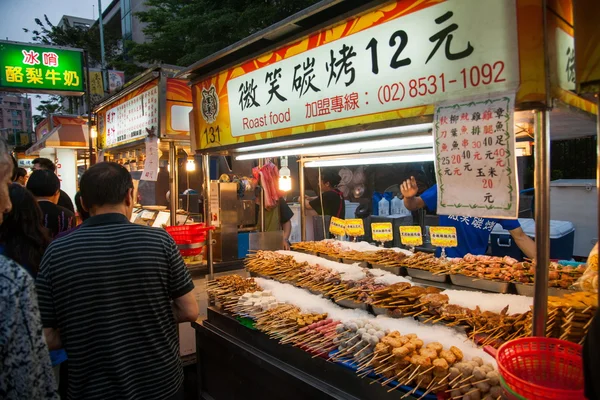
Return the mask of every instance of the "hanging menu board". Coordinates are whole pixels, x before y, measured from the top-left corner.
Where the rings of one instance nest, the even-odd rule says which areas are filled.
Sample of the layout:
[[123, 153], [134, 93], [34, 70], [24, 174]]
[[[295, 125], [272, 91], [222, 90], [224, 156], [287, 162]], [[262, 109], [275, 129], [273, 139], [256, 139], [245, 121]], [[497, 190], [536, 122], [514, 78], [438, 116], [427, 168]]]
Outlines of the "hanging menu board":
[[480, 217], [514, 218], [518, 217], [518, 193], [514, 127], [514, 93], [473, 101], [438, 105], [435, 110], [434, 129], [437, 180], [438, 184], [438, 214]]
[[106, 146], [109, 147], [129, 142], [145, 136], [151, 133], [158, 134], [157, 130], [158, 124], [158, 86], [154, 87], [114, 107], [109, 109], [106, 113]]

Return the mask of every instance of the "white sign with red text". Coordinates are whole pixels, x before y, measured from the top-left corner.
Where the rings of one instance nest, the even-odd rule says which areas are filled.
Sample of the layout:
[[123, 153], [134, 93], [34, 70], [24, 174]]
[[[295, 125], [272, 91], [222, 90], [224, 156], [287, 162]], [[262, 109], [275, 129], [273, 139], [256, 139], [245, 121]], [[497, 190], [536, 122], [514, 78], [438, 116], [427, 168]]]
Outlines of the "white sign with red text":
[[106, 143], [107, 147], [116, 145], [127, 142], [147, 136], [151, 132], [158, 135], [158, 86], [153, 88], [119, 105], [108, 110], [106, 114]]
[[145, 153], [146, 157], [144, 163], [144, 168], [140, 179], [150, 181], [156, 181], [157, 179], [159, 168], [159, 160], [158, 137], [156, 136], [151, 136], [146, 138], [145, 143]]
[[435, 103], [484, 93], [515, 90], [519, 83], [519, 70], [515, 0], [448, 0], [302, 53], [227, 81], [232, 135], [236, 137], [261, 132]]
[[436, 173], [438, 188], [438, 199], [437, 213], [441, 215], [476, 217], [514, 218], [518, 217], [519, 203], [514, 128], [514, 106], [515, 96], [514, 92], [510, 94], [499, 94], [477, 100], [436, 105], [433, 132], [435, 141]]

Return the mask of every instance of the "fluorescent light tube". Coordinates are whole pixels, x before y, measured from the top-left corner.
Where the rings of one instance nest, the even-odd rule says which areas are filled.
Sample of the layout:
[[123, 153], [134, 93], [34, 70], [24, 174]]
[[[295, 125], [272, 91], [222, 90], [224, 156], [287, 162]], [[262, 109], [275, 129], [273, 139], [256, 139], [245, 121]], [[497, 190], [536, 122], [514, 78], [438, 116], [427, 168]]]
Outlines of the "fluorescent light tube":
[[413, 133], [426, 132], [432, 128], [432, 123], [425, 123], [410, 125], [371, 130], [354, 132], [335, 135], [309, 138], [292, 140], [274, 143], [264, 144], [244, 147], [234, 150], [237, 152], [251, 152], [265, 150], [272, 150], [275, 148], [280, 148], [314, 144], [318, 144], [330, 142], [357, 139], [366, 139], [374, 137], [405, 133]]
[[431, 147], [434, 141], [432, 135], [422, 135], [420, 136], [414, 136], [377, 140], [358, 142], [352, 142], [320, 146], [289, 149], [283, 149], [257, 153], [245, 154], [236, 157], [236, 160], [246, 160], [297, 155], [320, 155], [337, 154], [360, 153], [406, 149], [411, 149], [427, 147]]
[[428, 149], [427, 151], [413, 152], [404, 152], [405, 154], [400, 153], [397, 155], [374, 157], [356, 156], [345, 158], [340, 158], [328, 159], [309, 161], [304, 164], [307, 168], [322, 167], [344, 166], [363, 165], [386, 164], [433, 161], [434, 157], [433, 149]]

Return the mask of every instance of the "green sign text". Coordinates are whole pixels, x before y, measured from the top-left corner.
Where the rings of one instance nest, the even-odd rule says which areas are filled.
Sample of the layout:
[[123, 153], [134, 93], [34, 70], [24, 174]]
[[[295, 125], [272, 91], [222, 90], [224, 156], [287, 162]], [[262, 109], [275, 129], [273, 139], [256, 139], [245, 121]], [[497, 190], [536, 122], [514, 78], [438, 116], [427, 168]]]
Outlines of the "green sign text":
[[82, 52], [74, 50], [67, 50], [49, 47], [43, 47], [21, 43], [14, 43], [0, 42], [0, 88], [26, 89], [27, 91], [44, 93], [54, 91], [69, 92], [84, 92], [84, 78]]

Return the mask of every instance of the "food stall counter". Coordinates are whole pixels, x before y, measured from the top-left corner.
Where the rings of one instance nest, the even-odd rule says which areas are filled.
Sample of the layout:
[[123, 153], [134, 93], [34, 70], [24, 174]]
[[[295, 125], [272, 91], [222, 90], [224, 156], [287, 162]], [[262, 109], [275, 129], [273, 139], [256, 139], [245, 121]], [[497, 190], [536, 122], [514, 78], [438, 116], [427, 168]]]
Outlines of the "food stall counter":
[[[378, 385], [370, 385], [371, 380], [361, 379], [352, 370], [333, 363], [327, 362], [325, 358], [315, 357], [291, 345], [281, 345], [260, 332], [244, 326], [236, 319], [213, 307], [208, 307], [207, 319], [191, 323], [196, 332], [198, 387], [201, 398], [223, 399], [248, 398], [277, 400], [332, 399], [398, 399], [400, 394], [396, 391], [388, 393], [389, 388]], [[410, 400], [417, 397], [405, 397]]]

